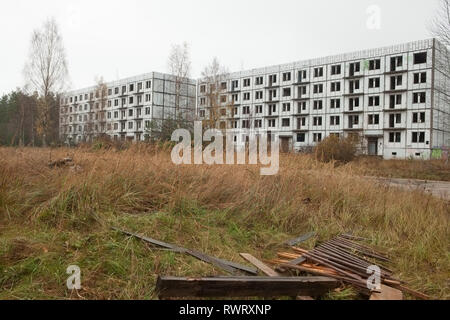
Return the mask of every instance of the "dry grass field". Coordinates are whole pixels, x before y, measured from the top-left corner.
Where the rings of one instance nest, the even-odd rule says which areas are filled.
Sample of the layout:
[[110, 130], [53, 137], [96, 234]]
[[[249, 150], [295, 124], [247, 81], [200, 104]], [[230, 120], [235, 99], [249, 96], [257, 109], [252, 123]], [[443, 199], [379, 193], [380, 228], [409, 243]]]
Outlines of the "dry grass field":
[[[449, 167], [439, 162], [359, 160], [343, 166], [318, 163], [308, 155], [286, 155], [281, 158], [280, 171], [277, 176], [260, 176], [256, 166], [174, 166], [167, 151], [146, 146], [134, 146], [125, 150], [62, 149], [0, 148], [0, 299], [156, 299], [154, 289], [157, 275], [186, 276], [204, 276], [223, 273], [211, 266], [187, 256], [153, 248], [112, 230], [113, 225], [164, 241], [199, 250], [212, 255], [242, 263], [238, 252], [248, 252], [262, 259], [274, 257], [284, 241], [310, 231], [318, 231], [318, 238], [305, 243], [305, 247], [312, 247], [317, 240], [326, 240], [340, 233], [346, 232], [372, 239], [370, 244], [384, 249], [392, 258], [392, 268], [398, 278], [408, 282], [409, 286], [440, 299], [450, 299], [449, 206], [447, 202], [418, 191], [405, 191], [379, 186], [361, 176], [376, 175], [450, 180]], [[66, 289], [66, 267], [76, 264], [82, 269], [82, 289], [77, 294]], [[77, 167], [48, 168], [48, 161], [67, 157], [72, 157]], [[327, 294], [326, 299], [357, 299], [352, 289]]]

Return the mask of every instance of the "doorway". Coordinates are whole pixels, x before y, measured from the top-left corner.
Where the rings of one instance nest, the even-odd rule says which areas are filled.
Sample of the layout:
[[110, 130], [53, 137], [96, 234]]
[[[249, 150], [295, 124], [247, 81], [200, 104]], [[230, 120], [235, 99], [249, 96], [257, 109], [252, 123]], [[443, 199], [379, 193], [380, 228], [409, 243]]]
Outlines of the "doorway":
[[281, 143], [281, 152], [284, 153], [289, 153], [290, 151], [290, 139], [292, 138], [286, 137], [280, 137]]
[[377, 156], [378, 154], [378, 138], [369, 138], [368, 141], [368, 152], [369, 156]]

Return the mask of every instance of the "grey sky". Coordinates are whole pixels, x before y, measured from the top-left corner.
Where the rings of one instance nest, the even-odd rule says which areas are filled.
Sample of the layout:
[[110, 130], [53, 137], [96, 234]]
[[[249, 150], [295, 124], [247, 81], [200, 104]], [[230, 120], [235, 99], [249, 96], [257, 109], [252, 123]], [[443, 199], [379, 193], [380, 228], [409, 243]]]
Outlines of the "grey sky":
[[[236, 71], [312, 58], [429, 38], [428, 24], [434, 15], [439, 1], [411, 0], [244, 0], [130, 0], [126, 1], [46, 0], [1, 0], [0, 5], [0, 94], [23, 85], [22, 70], [26, 59], [32, 30], [40, 25], [49, 16], [54, 16], [60, 25], [68, 55], [70, 75], [73, 89], [93, 85], [96, 76], [102, 76], [107, 81], [152, 71], [167, 72], [166, 60], [172, 44], [187, 41], [191, 47], [193, 76], [198, 77], [204, 66], [215, 56], [231, 71]], [[381, 29], [368, 29], [367, 22], [369, 15], [366, 11], [370, 5], [377, 5], [381, 10]]]

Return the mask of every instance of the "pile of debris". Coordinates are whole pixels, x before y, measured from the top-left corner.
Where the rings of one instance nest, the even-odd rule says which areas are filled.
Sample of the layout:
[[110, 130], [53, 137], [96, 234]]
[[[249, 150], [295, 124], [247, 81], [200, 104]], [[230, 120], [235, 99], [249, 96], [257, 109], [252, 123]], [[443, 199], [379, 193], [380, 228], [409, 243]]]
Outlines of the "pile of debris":
[[[189, 249], [118, 229], [112, 228], [129, 236], [135, 237], [148, 243], [174, 252], [187, 254], [200, 260], [213, 265], [232, 275], [231, 277], [187, 278], [159, 276], [157, 281], [156, 290], [160, 299], [171, 298], [200, 297], [277, 297], [288, 296], [303, 300], [311, 300], [315, 297], [319, 297], [331, 290], [347, 285], [354, 287], [358, 292], [372, 300], [403, 300], [402, 291], [421, 299], [431, 299], [427, 295], [407, 288], [402, 281], [394, 278], [391, 270], [386, 265], [391, 261], [386, 255], [361, 243], [365, 239], [346, 234], [341, 235], [331, 240], [321, 243], [312, 250], [306, 250], [298, 247], [297, 245], [313, 237], [316, 233], [309, 233], [286, 243], [292, 252], [279, 252], [276, 259], [268, 260], [263, 262], [248, 253], [241, 253], [240, 256], [255, 267], [252, 267], [210, 256], [196, 250]], [[374, 267], [379, 274], [381, 288], [376, 288], [368, 285], [372, 273], [368, 272]], [[258, 277], [258, 270], [265, 274], [265, 277]]]
[[77, 166], [72, 158], [62, 158], [64, 159], [59, 159], [54, 161], [50, 161], [48, 162], [48, 166], [50, 169], [63, 168], [69, 168], [71, 171], [76, 172], [80, 172], [82, 171], [82, 167], [78, 165]]

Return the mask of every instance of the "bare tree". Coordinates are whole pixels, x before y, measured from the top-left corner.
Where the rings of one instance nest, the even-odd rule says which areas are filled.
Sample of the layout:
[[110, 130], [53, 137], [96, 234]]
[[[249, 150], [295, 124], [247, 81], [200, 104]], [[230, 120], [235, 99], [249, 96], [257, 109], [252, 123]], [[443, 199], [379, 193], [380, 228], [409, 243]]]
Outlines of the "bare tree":
[[210, 129], [214, 128], [219, 129], [226, 129], [227, 119], [233, 115], [233, 110], [234, 102], [232, 98], [228, 97], [227, 88], [228, 70], [220, 64], [219, 60], [215, 57], [209, 65], [205, 67], [202, 73], [202, 86], [206, 92], [200, 93], [206, 96], [206, 109], [207, 113], [206, 118], [203, 122], [203, 127], [206, 129]]
[[[430, 29], [431, 33], [441, 42], [443, 46], [439, 45], [438, 48], [438, 54], [436, 54], [436, 68], [444, 73], [444, 77], [449, 77], [448, 73], [450, 69], [450, 0], [440, 0], [440, 4], [435, 18], [432, 22]], [[439, 123], [438, 127], [444, 131], [444, 141], [444, 145], [448, 146], [450, 142], [450, 139], [445, 138], [445, 136], [450, 136], [450, 115], [447, 108], [450, 106], [450, 90], [448, 86], [448, 81], [437, 81], [435, 85], [437, 90], [443, 94], [438, 95], [438, 103], [442, 105], [439, 111], [441, 113], [437, 118]]]
[[85, 128], [85, 134], [88, 141], [92, 142], [96, 138], [105, 138], [107, 132], [107, 128], [106, 111], [108, 100], [108, 89], [103, 77], [98, 77], [96, 80], [96, 85], [94, 91], [91, 95], [89, 103], [89, 107], [88, 122]]
[[35, 92], [39, 95], [38, 106], [38, 110], [36, 120], [37, 132], [41, 135], [44, 146], [47, 145], [47, 138], [55, 127], [59, 127], [58, 123], [53, 123], [58, 121], [59, 115], [53, 115], [59, 112], [57, 104], [55, 107], [55, 98], [65, 89], [68, 76], [68, 70], [65, 50], [58, 26], [54, 19], [48, 19], [41, 28], [33, 31], [30, 48], [29, 57], [24, 69], [24, 73], [27, 91]]
[[189, 94], [187, 92], [188, 88], [187, 83], [191, 73], [191, 67], [190, 52], [189, 45], [185, 42], [180, 45], [173, 45], [172, 49], [167, 62], [169, 73], [175, 77], [175, 118], [176, 122], [178, 122], [177, 126], [180, 127], [182, 121], [186, 120], [187, 116], [193, 110], [188, 110], [187, 105], [182, 105], [182, 95], [186, 96]]
[[434, 36], [439, 39], [442, 43], [448, 47], [450, 47], [450, 0], [441, 0], [439, 10], [436, 17], [432, 23], [431, 27], [431, 31]]

